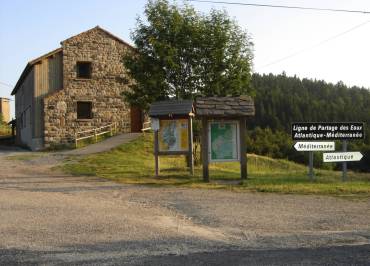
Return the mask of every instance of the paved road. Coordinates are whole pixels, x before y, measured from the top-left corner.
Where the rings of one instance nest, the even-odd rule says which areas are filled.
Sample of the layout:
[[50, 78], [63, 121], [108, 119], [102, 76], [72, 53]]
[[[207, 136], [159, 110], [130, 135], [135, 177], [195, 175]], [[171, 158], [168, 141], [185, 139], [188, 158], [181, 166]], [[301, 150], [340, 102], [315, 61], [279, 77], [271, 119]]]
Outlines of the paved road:
[[338, 265], [370, 265], [370, 201], [351, 201], [329, 197], [265, 194], [253, 193], [236, 193], [232, 191], [150, 187], [122, 185], [92, 177], [71, 177], [50, 169], [61, 160], [60, 155], [42, 155], [26, 161], [9, 160], [0, 155], [1, 170], [0, 175], [0, 265], [19, 264], [30, 265], [34, 264], [111, 265], [121, 264], [138, 265], [304, 265], [320, 264]]
[[[184, 255], [166, 254], [167, 255], [131, 256], [122, 256], [106, 257], [102, 254], [112, 252], [112, 248], [116, 252], [125, 249], [122, 243], [116, 247], [106, 246], [97, 246], [78, 247], [73, 256], [80, 258], [72, 262], [71, 258], [62, 257], [63, 252], [34, 251], [13, 249], [0, 250], [0, 262], [3, 265], [11, 265], [15, 262], [14, 258], [17, 258], [19, 264], [32, 265], [46, 264], [71, 265], [115, 265], [151, 266], [155, 265], [168, 266], [199, 265], [231, 265], [235, 266], [256, 265], [297, 265], [301, 266], [322, 265], [341, 265], [345, 266], [352, 265], [369, 265], [369, 259], [370, 245], [325, 247], [313, 248], [282, 249], [264, 250], [228, 250], [209, 252], [192, 253]], [[92, 251], [101, 255], [86, 259]]]
[[309, 266], [314, 265], [369, 265], [369, 259], [370, 245], [364, 245], [360, 246], [348, 246], [330, 247], [308, 248], [284, 249], [262, 250], [229, 250], [217, 252], [211, 252], [195, 253], [187, 255], [175, 256], [154, 256], [141, 258], [136, 261], [132, 261], [130, 265], [141, 265], [145, 266], [154, 265], [166, 265], [170, 266], [191, 265], [231, 265], [235, 266], [256, 265], [305, 265]]

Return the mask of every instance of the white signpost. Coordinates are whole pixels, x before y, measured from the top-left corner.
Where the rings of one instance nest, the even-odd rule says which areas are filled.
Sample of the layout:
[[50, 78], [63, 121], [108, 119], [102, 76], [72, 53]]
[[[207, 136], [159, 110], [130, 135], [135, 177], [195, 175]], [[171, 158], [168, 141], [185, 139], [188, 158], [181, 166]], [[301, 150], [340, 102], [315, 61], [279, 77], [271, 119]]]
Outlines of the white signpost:
[[323, 158], [325, 162], [342, 162], [342, 181], [346, 181], [347, 177], [347, 161], [358, 161], [362, 159], [362, 154], [358, 152], [347, 152], [347, 145], [348, 140], [364, 139], [364, 123], [360, 122], [300, 122], [296, 123], [292, 123], [291, 132], [293, 140], [300, 141], [295, 144], [294, 147], [297, 151], [309, 151], [309, 175], [311, 180], [313, 180], [313, 151], [335, 151], [335, 142], [317, 142], [315, 141], [342, 140], [342, 152], [336, 153], [324, 153]]
[[359, 161], [362, 159], [363, 155], [359, 152], [337, 152], [333, 153], [323, 153], [323, 161], [326, 162], [340, 162], [355, 161]]
[[312, 182], [314, 176], [313, 169], [313, 152], [316, 151], [335, 151], [335, 142], [331, 142], [325, 141], [327, 142], [321, 141], [320, 142], [314, 141], [308, 141], [304, 142], [299, 142], [295, 143], [294, 148], [298, 151], [308, 151], [309, 153], [309, 176]]
[[297, 142], [296, 144], [295, 142], [294, 148], [298, 151], [335, 151], [335, 142]]

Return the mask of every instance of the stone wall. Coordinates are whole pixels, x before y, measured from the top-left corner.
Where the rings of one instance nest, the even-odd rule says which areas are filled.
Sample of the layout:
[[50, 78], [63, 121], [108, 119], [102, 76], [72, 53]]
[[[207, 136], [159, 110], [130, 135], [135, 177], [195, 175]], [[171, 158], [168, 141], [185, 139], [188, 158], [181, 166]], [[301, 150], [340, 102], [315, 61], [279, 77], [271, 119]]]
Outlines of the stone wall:
[[[52, 94], [44, 98], [44, 145], [46, 148], [56, 144], [64, 144], [72, 142], [76, 132], [87, 130], [107, 125], [113, 123], [117, 123], [119, 131], [130, 132], [130, 106], [122, 100], [121, 92], [128, 89], [127, 75], [122, 63], [122, 59], [124, 55], [131, 47], [111, 36], [111, 35], [98, 27], [73, 37], [62, 42], [63, 54], [63, 89]], [[92, 119], [87, 119], [81, 120], [77, 119], [77, 101], [92, 101]], [[79, 61], [87, 61], [92, 63], [92, 74], [91, 79], [81, 79], [77, 78], [77, 72], [76, 63]]]

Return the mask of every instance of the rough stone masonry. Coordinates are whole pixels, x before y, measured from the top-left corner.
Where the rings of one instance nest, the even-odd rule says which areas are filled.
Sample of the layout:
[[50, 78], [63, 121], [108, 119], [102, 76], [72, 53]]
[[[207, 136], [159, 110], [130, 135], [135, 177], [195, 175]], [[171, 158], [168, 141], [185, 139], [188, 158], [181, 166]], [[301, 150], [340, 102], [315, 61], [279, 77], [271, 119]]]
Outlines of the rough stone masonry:
[[[78, 131], [96, 128], [102, 125], [106, 125], [113, 122], [117, 124], [119, 130], [125, 132], [130, 131], [130, 108], [122, 98], [121, 94], [123, 90], [128, 90], [129, 80], [122, 62], [123, 57], [131, 47], [99, 27], [97, 27], [70, 38], [62, 42], [63, 54], [63, 89], [55, 92], [44, 98], [44, 144], [45, 148], [49, 147], [54, 144], [62, 144], [71, 142]], [[88, 101], [92, 102], [92, 119], [77, 119], [77, 101]], [[76, 62], [91, 62], [91, 79], [82, 79], [77, 77]]]

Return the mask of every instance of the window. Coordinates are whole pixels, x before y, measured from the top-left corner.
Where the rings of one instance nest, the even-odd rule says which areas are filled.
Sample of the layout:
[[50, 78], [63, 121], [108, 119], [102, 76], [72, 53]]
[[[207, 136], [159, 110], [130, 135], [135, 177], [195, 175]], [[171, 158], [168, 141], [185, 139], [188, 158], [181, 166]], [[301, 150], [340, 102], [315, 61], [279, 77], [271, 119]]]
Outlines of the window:
[[91, 62], [77, 62], [77, 78], [90, 79], [91, 77], [92, 68], [91, 66]]
[[77, 119], [92, 119], [92, 102], [84, 102], [80, 101], [82, 102], [77, 102]]

